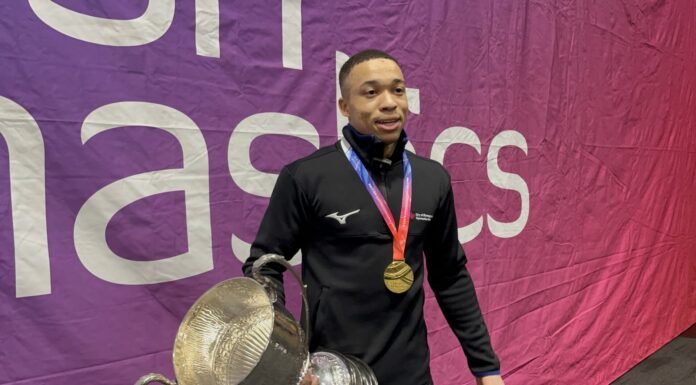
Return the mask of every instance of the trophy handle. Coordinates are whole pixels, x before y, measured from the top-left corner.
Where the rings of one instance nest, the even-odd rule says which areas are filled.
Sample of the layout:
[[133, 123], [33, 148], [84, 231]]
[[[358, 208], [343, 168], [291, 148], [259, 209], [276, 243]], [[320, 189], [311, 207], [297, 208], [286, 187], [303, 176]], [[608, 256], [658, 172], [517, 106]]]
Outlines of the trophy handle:
[[308, 350], [309, 336], [310, 338], [309, 321], [309, 309], [306, 290], [306, 286], [303, 282], [299, 274], [295, 269], [283, 256], [276, 254], [265, 254], [254, 262], [252, 268], [252, 275], [254, 279], [266, 287], [270, 289], [271, 295], [271, 300], [275, 303], [275, 292], [272, 287], [270, 279], [262, 275], [260, 271], [263, 266], [269, 263], [277, 263], [285, 267], [293, 276], [300, 286], [303, 303], [305, 323], [304, 328], [304, 333], [302, 336], [302, 342]]
[[164, 376], [160, 374], [155, 373], [151, 373], [141, 377], [134, 385], [145, 385], [156, 381], [166, 385], [177, 385], [177, 382], [170, 380]]

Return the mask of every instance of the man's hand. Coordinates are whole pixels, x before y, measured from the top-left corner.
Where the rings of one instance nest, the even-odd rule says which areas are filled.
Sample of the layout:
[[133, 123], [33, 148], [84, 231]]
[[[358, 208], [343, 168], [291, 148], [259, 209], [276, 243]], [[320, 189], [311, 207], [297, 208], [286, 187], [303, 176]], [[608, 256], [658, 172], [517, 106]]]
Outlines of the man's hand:
[[504, 385], [504, 383], [501, 376], [499, 375], [495, 375], [491, 376], [487, 376], [479, 378], [476, 379], [476, 384], [479, 385]]
[[312, 369], [310, 367], [306, 374], [301, 383], [301, 385], [319, 385], [319, 379], [318, 377], [313, 375], [312, 373]]

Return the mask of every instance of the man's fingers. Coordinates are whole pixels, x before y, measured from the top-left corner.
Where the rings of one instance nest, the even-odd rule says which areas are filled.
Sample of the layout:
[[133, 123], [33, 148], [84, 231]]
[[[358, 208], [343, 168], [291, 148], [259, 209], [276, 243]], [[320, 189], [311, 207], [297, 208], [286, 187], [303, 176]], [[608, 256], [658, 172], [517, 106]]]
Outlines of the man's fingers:
[[313, 375], [312, 370], [310, 367], [309, 369], [305, 375], [301, 383], [301, 385], [319, 385], [319, 379], [318, 377]]

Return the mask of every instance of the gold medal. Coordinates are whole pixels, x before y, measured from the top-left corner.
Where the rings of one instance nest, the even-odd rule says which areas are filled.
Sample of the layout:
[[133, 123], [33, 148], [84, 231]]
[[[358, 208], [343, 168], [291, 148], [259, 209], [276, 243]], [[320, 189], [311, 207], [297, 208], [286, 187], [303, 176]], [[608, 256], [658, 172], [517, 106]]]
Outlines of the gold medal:
[[402, 261], [392, 261], [385, 270], [384, 275], [384, 283], [388, 290], [394, 293], [399, 294], [403, 293], [409, 290], [413, 283], [414, 277], [412, 270], [409, 265]]

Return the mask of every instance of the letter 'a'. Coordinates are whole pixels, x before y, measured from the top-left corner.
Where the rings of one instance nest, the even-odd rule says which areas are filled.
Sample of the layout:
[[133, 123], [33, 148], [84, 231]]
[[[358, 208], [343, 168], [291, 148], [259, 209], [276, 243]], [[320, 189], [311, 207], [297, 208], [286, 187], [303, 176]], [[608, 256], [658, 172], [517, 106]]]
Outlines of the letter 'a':
[[[121, 284], [135, 285], [173, 281], [206, 272], [213, 269], [210, 216], [208, 155], [202, 132], [192, 120], [180, 111], [163, 105], [143, 102], [120, 102], [103, 106], [89, 114], [82, 125], [82, 143], [87, 143], [92, 137], [114, 128], [126, 126], [144, 126], [157, 128], [166, 131], [175, 137], [182, 147], [183, 167], [141, 173], [118, 180], [104, 187], [92, 195], [81, 208], [77, 216], [74, 229], [75, 248], [82, 263], [92, 274], [106, 281]], [[111, 218], [122, 208], [144, 197], [171, 191], [185, 191], [185, 197], [188, 249], [186, 253], [154, 261], [136, 261], [124, 259], [112, 252], [106, 241], [106, 228]]]

